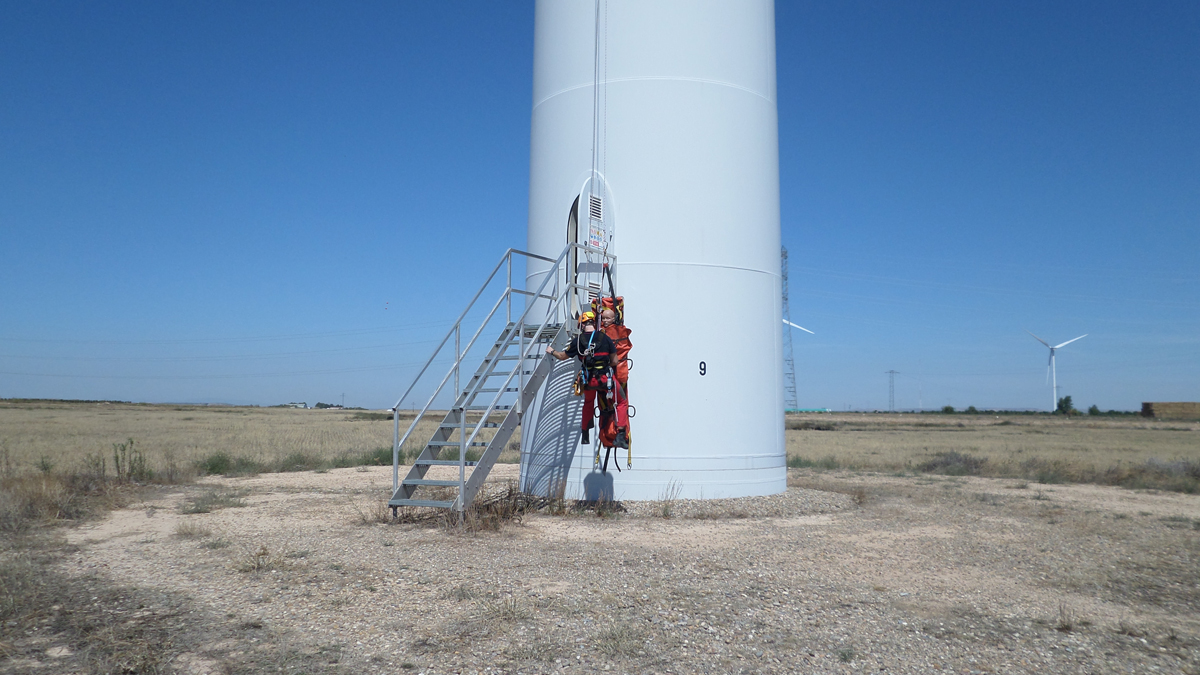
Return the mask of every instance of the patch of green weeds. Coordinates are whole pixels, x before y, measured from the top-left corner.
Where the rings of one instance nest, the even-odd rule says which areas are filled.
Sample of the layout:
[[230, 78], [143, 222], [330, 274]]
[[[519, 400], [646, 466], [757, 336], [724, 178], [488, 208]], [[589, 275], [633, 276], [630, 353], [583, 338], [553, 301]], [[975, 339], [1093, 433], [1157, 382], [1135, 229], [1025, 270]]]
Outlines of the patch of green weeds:
[[[389, 446], [383, 446], [359, 453], [345, 453], [333, 459], [328, 465], [332, 468], [347, 468], [359, 466], [391, 466], [393, 461], [393, 448]], [[409, 455], [402, 450], [399, 456], [400, 463], [405, 465], [408, 461]]]
[[814, 461], [800, 456], [789, 457], [787, 463], [788, 468], [809, 468], [825, 470], [836, 470], [842, 468], [841, 463], [833, 456], [831, 455]]
[[1065, 633], [1073, 631], [1079, 623], [1078, 619], [1073, 611], [1064, 603], [1060, 603], [1058, 613], [1058, 617], [1055, 625], [1055, 629]]
[[610, 658], [625, 657], [636, 655], [643, 647], [639, 632], [629, 625], [619, 624], [601, 630], [597, 635], [595, 641], [596, 647], [599, 652]]
[[258, 461], [241, 456], [235, 457], [224, 451], [212, 454], [198, 461], [195, 466], [200, 473], [211, 475], [238, 476], [256, 475], [264, 471], [264, 466]]
[[460, 601], [474, 599], [477, 595], [476, 591], [467, 584], [463, 583], [457, 585], [448, 591], [446, 594], [449, 598]]
[[917, 467], [920, 471], [952, 476], [980, 475], [987, 462], [987, 458], [977, 457], [956, 451], [940, 452], [929, 460]]
[[207, 513], [224, 508], [235, 508], [247, 506], [247, 502], [242, 498], [248, 494], [248, 490], [224, 490], [218, 489], [204, 492], [181, 505], [181, 512], [187, 514]]
[[787, 421], [786, 428], [790, 430], [834, 431], [839, 427], [836, 424], [827, 422], [817, 422], [804, 420]]
[[1169, 527], [1178, 528], [1198, 527], [1199, 521], [1194, 521], [1189, 517], [1174, 515], [1176, 516], [1165, 516], [1158, 519]]
[[182, 538], [207, 538], [213, 535], [212, 530], [192, 520], [183, 520], [176, 525], [174, 532], [175, 536]]
[[147, 483], [153, 478], [153, 474], [149, 467], [144, 454], [134, 447], [135, 443], [133, 438], [128, 438], [126, 443], [113, 443], [113, 461], [117, 481], [123, 483], [135, 482], [140, 483]]
[[321, 468], [326, 464], [320, 457], [313, 454], [299, 451], [295, 451], [279, 459], [271, 468], [278, 472], [293, 472], [313, 470]]
[[521, 621], [531, 617], [532, 613], [514, 597], [507, 597], [495, 601], [483, 600], [478, 603], [482, 614], [489, 618], [505, 621]]
[[265, 544], [260, 544], [258, 548], [248, 548], [237, 559], [234, 566], [237, 571], [251, 573], [285, 569], [288, 552], [281, 547], [273, 550]]

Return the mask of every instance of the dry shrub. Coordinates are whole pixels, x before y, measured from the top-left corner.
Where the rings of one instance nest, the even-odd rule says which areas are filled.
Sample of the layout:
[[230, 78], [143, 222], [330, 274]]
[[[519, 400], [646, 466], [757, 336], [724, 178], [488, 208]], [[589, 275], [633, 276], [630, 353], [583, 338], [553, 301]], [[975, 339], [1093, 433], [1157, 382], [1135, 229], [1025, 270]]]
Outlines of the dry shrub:
[[596, 636], [596, 647], [599, 652], [610, 658], [636, 655], [642, 648], [642, 642], [639, 632], [633, 627], [623, 624], [618, 624], [602, 630]]
[[[498, 531], [507, 525], [521, 522], [524, 514], [544, 507], [552, 501], [520, 492], [514, 483], [510, 482], [503, 489], [488, 495], [480, 494], [464, 513], [449, 509], [414, 507], [398, 507], [394, 518], [387, 516], [387, 502], [379, 502], [383, 512], [366, 514], [356, 506], [361, 518], [366, 517], [368, 522], [363, 523], [385, 522], [436, 526], [450, 532], [476, 533], [487, 531]], [[444, 501], [453, 501], [456, 497], [457, 489], [443, 488], [438, 491], [433, 491], [429, 498]]]
[[[871, 495], [862, 485], [848, 485], [819, 480], [815, 480], [803, 477], [789, 477], [787, 485], [791, 487], [848, 495], [855, 505], [862, 506], [871, 501]], [[743, 515], [734, 517], [749, 517]]]
[[1078, 620], [1073, 610], [1064, 603], [1059, 602], [1058, 615], [1055, 625], [1056, 630], [1063, 632], [1071, 632], [1076, 626]]
[[182, 538], [207, 538], [212, 536], [212, 530], [192, 520], [183, 520], [176, 525], [174, 532], [175, 536]]
[[786, 420], [785, 428], [791, 430], [804, 430], [827, 431], [833, 431], [837, 429], [838, 425], [827, 422], [817, 422], [806, 420]]
[[1125, 617], [1119, 619], [1118, 624], [1115, 630], [1119, 634], [1120, 634], [1132, 637], [1142, 637], [1146, 635], [1147, 631], [1143, 628], [1139, 627], [1135, 624], [1128, 622]]
[[460, 583], [445, 593], [446, 597], [456, 600], [461, 601], [475, 598], [477, 595], [476, 591], [469, 585], [465, 583]]
[[667, 485], [660, 494], [656, 510], [664, 519], [668, 519], [672, 517], [675, 503], [678, 499], [682, 489], [681, 485], [672, 480]]
[[836, 470], [842, 467], [842, 463], [831, 455], [814, 461], [802, 456], [793, 456], [788, 458], [787, 463], [787, 468], [806, 468], [828, 470]]
[[472, 533], [484, 531], [498, 531], [506, 525], [521, 522], [524, 514], [536, 500], [518, 490], [515, 484], [510, 482], [503, 491], [481, 499], [477, 497], [459, 520], [457, 512], [444, 512], [444, 525], [451, 529], [461, 529], [466, 532]]
[[124, 483], [134, 482], [141, 483], [149, 482], [153, 477], [153, 472], [150, 468], [144, 453], [134, 447], [135, 443], [134, 438], [128, 438], [126, 443], [113, 443], [113, 463], [117, 481]]
[[86, 518], [99, 506], [98, 501], [112, 503], [117, 497], [105, 483], [92, 484], [87, 482], [77, 482], [56, 474], [26, 474], [16, 477], [0, 480], [0, 531], [14, 534], [24, 532], [40, 522], [47, 522], [61, 519], [76, 520]]
[[1020, 476], [1044, 484], [1058, 484], [1068, 482], [1080, 476], [1069, 465], [1060, 460], [1050, 460], [1034, 457], [1020, 463]]
[[286, 568], [289, 557], [286, 546], [279, 546], [273, 549], [264, 544], [260, 544], [257, 548], [252, 547], [244, 548], [234, 562], [234, 567], [238, 572], [254, 573], [266, 571], [279, 570]]
[[239, 508], [249, 505], [243, 498], [248, 494], [248, 490], [228, 490], [216, 489], [206, 491], [180, 506], [181, 512], [187, 514], [209, 513], [215, 510], [226, 508]]
[[1192, 494], [1200, 493], [1200, 461], [1192, 460], [1179, 460], [1168, 462], [1152, 458], [1140, 465], [1110, 468], [1098, 482], [1103, 482], [1135, 489], [1161, 489]]
[[27, 610], [43, 602], [42, 594], [45, 590], [41, 581], [40, 571], [31, 556], [26, 551], [0, 557], [0, 625], [19, 615], [22, 610]]
[[195, 467], [201, 474], [212, 475], [237, 476], [252, 476], [261, 473], [265, 467], [258, 461], [244, 457], [235, 457], [224, 451], [219, 451], [196, 461]]
[[[111, 586], [108, 582], [86, 575], [64, 574], [57, 564], [60, 555], [50, 548], [51, 538], [29, 538], [16, 550], [0, 552], [0, 665], [7, 664], [3, 656], [40, 657], [47, 646], [45, 636], [52, 631], [54, 643], [71, 645], [72, 652], [58, 663], [55, 672], [120, 673], [164, 673], [173, 643], [169, 632], [182, 618], [178, 612], [137, 612], [148, 601], [135, 590]], [[14, 672], [28, 672], [13, 662]]]
[[738, 507], [729, 507], [723, 506], [713, 507], [709, 505], [705, 505], [687, 516], [692, 519], [699, 520], [747, 519], [751, 517], [750, 512]]
[[[1118, 416], [1084, 424], [1063, 416], [1005, 414], [1003, 420], [988, 416], [835, 414], [827, 415], [788, 416], [788, 426], [835, 424], [838, 431], [829, 434], [788, 428], [785, 432], [790, 468], [838, 468], [885, 472], [910, 471], [936, 457], [930, 469], [936, 472], [1043, 481], [1048, 483], [1081, 482], [1200, 493], [1200, 461], [1196, 461], [1194, 436], [1200, 425], [1189, 425], [1184, 433], [1130, 416]], [[946, 453], [958, 453], [987, 462], [981, 465], [946, 459]]]
[[507, 656], [515, 661], [536, 661], [546, 663], [554, 661], [561, 654], [561, 649], [553, 643], [536, 637], [533, 641], [514, 645], [506, 651]]
[[1156, 489], [1193, 494], [1200, 493], [1200, 462], [1192, 460], [1163, 461], [1153, 458], [1135, 464], [1120, 464], [1101, 469], [1088, 465], [1074, 464], [1060, 460], [1051, 460], [1035, 457], [1023, 461], [1016, 466], [1015, 472], [1019, 477], [1045, 484], [1078, 483], [1089, 483], [1118, 486], [1133, 489]]
[[516, 598], [511, 596], [494, 600], [482, 600], [478, 604], [481, 615], [486, 618], [493, 619], [505, 622], [522, 621], [532, 617], [532, 612], [527, 608]]
[[987, 463], [987, 459], [973, 456], [955, 451], [937, 453], [933, 458], [918, 466], [919, 471], [955, 476], [979, 475]]
[[380, 499], [372, 501], [365, 506], [360, 505], [352, 500], [349, 501], [355, 513], [354, 522], [360, 525], [388, 524], [393, 520], [388, 505], [387, 500]]

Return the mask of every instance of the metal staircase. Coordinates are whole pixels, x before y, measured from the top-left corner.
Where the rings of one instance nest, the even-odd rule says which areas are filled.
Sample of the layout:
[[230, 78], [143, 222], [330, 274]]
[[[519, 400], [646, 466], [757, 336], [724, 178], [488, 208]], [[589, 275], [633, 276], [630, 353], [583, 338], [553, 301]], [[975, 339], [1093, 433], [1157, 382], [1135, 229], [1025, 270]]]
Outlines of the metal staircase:
[[[575, 331], [574, 316], [598, 289], [603, 262], [614, 263], [615, 258], [598, 249], [570, 243], [556, 260], [513, 249], [508, 250], [392, 410], [394, 425], [393, 452], [393, 494], [388, 504], [395, 515], [400, 507], [437, 507], [462, 512], [469, 507], [551, 371], [552, 359], [544, 358], [547, 345], [561, 351]], [[401, 405], [415, 390], [438, 358], [453, 358], [449, 368], [405, 433], [400, 435]], [[504, 289], [466, 345], [462, 345], [463, 325], [485, 291], [494, 286], [501, 269], [507, 269]], [[533, 292], [512, 287], [514, 258], [545, 268], [540, 286]], [[422, 425], [428, 433], [429, 423], [441, 416], [402, 481], [399, 476], [403, 448]], [[471, 354], [485, 330], [500, 324], [499, 335], [482, 356]], [[435, 410], [435, 403], [449, 384], [455, 400], [446, 411]], [[480, 359], [471, 377], [463, 385], [459, 377], [475, 359]], [[454, 346], [452, 355], [447, 352], [452, 337]], [[454, 477], [450, 467], [459, 468]], [[427, 477], [432, 470], [438, 478]]]

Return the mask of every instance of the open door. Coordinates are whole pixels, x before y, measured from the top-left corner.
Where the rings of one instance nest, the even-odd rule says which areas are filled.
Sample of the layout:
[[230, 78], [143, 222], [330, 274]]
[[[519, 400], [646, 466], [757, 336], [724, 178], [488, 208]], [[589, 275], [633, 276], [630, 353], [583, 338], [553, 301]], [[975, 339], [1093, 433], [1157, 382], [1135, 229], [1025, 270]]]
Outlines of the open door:
[[[580, 198], [577, 195], [569, 211], [567, 222], [566, 239], [566, 244], [578, 243], [578, 214]], [[569, 284], [576, 283], [578, 276], [578, 251], [574, 249], [568, 252], [566, 271], [567, 277], [565, 281]], [[580, 303], [577, 294], [572, 294], [570, 305], [571, 318], [577, 317], [581, 311]]]

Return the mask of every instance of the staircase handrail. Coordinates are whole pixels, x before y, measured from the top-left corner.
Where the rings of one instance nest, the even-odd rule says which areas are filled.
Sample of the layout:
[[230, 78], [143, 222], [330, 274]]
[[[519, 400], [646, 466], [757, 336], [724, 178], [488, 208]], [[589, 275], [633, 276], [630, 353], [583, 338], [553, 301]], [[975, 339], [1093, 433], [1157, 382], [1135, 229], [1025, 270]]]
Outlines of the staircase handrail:
[[504, 265], [507, 260], [511, 265], [511, 256], [515, 253], [531, 258], [542, 260], [546, 262], [558, 262], [547, 257], [513, 248], [508, 248], [497, 264], [442, 340], [435, 349], [405, 392], [397, 401], [392, 410], [397, 410], [403, 401], [408, 396], [437, 356], [472, 308], [474, 304], [491, 283], [497, 273]]
[[[393, 471], [393, 492], [398, 488], [399, 451], [407, 441], [457, 368], [502, 304], [516, 292], [528, 298], [554, 300], [546, 309], [545, 317], [535, 333], [540, 336], [557, 313], [563, 301], [571, 291], [590, 289], [570, 281], [559, 290], [559, 270], [568, 253], [573, 250], [600, 255], [603, 259], [615, 262], [617, 258], [600, 249], [577, 243], [569, 243], [554, 261], [547, 257], [512, 248], [508, 249], [420, 371], [392, 409], [394, 426]], [[419, 413], [415, 416], [401, 439], [399, 432], [399, 406], [415, 387], [452, 335], [460, 329], [461, 323], [479, 298], [491, 283], [507, 260], [509, 264], [509, 278], [505, 289], [466, 346], [456, 356], [454, 362]], [[545, 272], [541, 283], [533, 293], [511, 287], [511, 261], [514, 254], [553, 263]], [[530, 351], [539, 344], [535, 338], [529, 346], [522, 349], [517, 361], [517, 367], [510, 371], [466, 440], [460, 436], [461, 456], [475, 439], [515, 375], [524, 369]], [[515, 335], [523, 336], [526, 318], [533, 309], [536, 303], [526, 301], [524, 309], [517, 321], [513, 322], [498, 352], [502, 353], [512, 342]], [[462, 396], [464, 401], [462, 419], [465, 432], [466, 415], [465, 402], [475, 396], [494, 366], [494, 362], [489, 371], [477, 380], [469, 392], [456, 393], [455, 400]], [[556, 290], [552, 296], [542, 293], [553, 277]]]
[[[535, 339], [523, 348], [518, 358], [518, 368], [511, 370], [498, 388], [489, 405], [475, 425], [470, 436], [463, 441], [464, 447], [469, 447], [483, 428], [483, 424], [494, 410], [514, 376], [523, 368], [526, 360], [530, 356], [528, 352], [536, 348], [539, 343]], [[574, 283], [568, 283], [564, 291], [556, 295], [552, 304], [546, 309], [545, 318], [535, 331], [534, 335], [542, 335], [571, 290], [588, 290], [584, 286]], [[528, 302], [520, 317], [514, 323], [515, 330], [510, 330], [499, 350], [501, 354], [512, 343], [514, 335], [523, 335], [526, 317], [535, 306]], [[573, 248], [600, 253], [606, 259], [615, 261], [616, 257], [580, 244], [569, 244], [564, 250], [564, 254]], [[486, 379], [486, 375], [477, 381], [473, 390], [477, 390]], [[549, 280], [548, 275], [543, 281], [542, 287]], [[540, 298], [541, 286], [536, 293]], [[553, 269], [557, 271], [557, 266]]]

